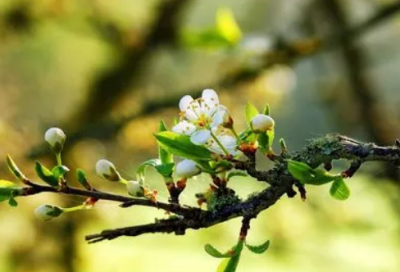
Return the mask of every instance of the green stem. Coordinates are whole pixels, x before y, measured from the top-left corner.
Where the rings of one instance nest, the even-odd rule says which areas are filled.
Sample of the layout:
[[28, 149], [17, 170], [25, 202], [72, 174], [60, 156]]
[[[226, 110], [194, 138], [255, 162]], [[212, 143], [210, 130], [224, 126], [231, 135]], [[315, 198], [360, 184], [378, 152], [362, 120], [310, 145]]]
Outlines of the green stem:
[[237, 139], [239, 144], [243, 142], [242, 141], [236, 131], [234, 127], [232, 125], [231, 131], [236, 139]]
[[121, 177], [119, 181], [118, 182], [125, 185], [127, 184], [127, 180], [125, 180], [125, 179]]
[[211, 135], [212, 137], [220, 147], [227, 157], [228, 156], [230, 155], [230, 154], [222, 144], [216, 136], [215, 136], [213, 132], [211, 132]]
[[81, 205], [68, 208], [61, 208], [63, 212], [67, 213], [68, 212], [72, 212], [80, 210], [86, 209], [86, 205], [84, 204]]
[[62, 164], [62, 162], [61, 153], [56, 153], [56, 157], [57, 165], [61, 166]]

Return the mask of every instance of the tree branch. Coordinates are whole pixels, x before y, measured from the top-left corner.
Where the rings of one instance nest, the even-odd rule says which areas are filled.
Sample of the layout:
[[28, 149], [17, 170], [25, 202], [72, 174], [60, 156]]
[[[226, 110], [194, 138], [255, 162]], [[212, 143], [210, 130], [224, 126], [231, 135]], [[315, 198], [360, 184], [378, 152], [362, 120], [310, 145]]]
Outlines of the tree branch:
[[[270, 187], [249, 197], [249, 198], [242, 202], [230, 205], [226, 205], [219, 210], [213, 211], [204, 211], [200, 212], [195, 216], [169, 219], [150, 224], [103, 231], [102, 233], [87, 236], [86, 240], [92, 243], [101, 241], [114, 239], [121, 236], [136, 236], [147, 233], [174, 233], [178, 235], [183, 235], [187, 229], [194, 229], [207, 228], [212, 226], [238, 217], [249, 218], [254, 218], [261, 212], [267, 209], [273, 205], [287, 192], [293, 190], [292, 187], [298, 182], [287, 172], [287, 165], [285, 161], [277, 161], [275, 167], [268, 171], [259, 171], [255, 170], [255, 165], [251, 160], [246, 163], [238, 163], [235, 168], [244, 169], [254, 178], [270, 183]], [[332, 134], [324, 137], [311, 140], [305, 148], [287, 156], [291, 159], [304, 162], [314, 168], [334, 160], [344, 159], [353, 162], [352, 167], [352, 175], [356, 172], [361, 164], [368, 161], [381, 161], [398, 164], [400, 160], [400, 149], [396, 146], [380, 146], [370, 143], [365, 143], [340, 135]]]

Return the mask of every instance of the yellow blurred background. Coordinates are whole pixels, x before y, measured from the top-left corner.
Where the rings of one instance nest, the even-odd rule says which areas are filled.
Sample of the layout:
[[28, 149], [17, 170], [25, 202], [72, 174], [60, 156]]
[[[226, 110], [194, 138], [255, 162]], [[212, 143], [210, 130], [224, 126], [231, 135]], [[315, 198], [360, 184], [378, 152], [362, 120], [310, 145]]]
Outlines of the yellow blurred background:
[[[1, 0], [0, 6], [0, 178], [12, 179], [5, 166], [4, 155], [10, 153], [26, 175], [35, 180], [33, 166], [36, 159], [49, 166], [55, 161], [44, 144], [43, 133], [51, 126], [61, 127], [68, 135], [64, 159], [70, 169], [85, 168], [94, 187], [124, 194], [124, 188], [96, 177], [93, 167], [98, 159], [106, 158], [112, 161], [126, 178], [135, 178], [135, 171], [140, 162], [158, 156], [153, 134], [162, 118], [170, 127], [178, 113], [179, 97], [186, 94], [196, 95], [205, 87], [215, 88], [220, 96], [220, 101], [229, 108], [239, 130], [245, 128], [244, 106], [248, 100], [260, 108], [269, 102], [276, 125], [276, 137], [284, 137], [290, 150], [300, 149], [311, 138], [334, 132], [390, 146], [399, 135], [399, 106], [400, 30], [397, 1], [384, 0], [281, 0], [217, 0], [115, 0]], [[166, 216], [162, 211], [138, 207], [122, 209], [115, 203], [100, 201], [94, 209], [69, 214], [48, 222], [42, 222], [34, 217], [33, 210], [43, 203], [64, 206], [78, 205], [84, 200], [78, 197], [42, 194], [20, 199], [18, 208], [13, 208], [2, 202], [0, 208], [0, 272], [84, 272], [215, 271], [220, 260], [209, 257], [202, 248], [208, 242], [222, 250], [230, 248], [236, 241], [240, 226], [238, 219], [204, 230], [190, 231], [184, 236], [149, 234], [134, 238], [124, 237], [91, 245], [84, 242], [84, 236], [101, 230], [147, 223]], [[307, 201], [283, 198], [252, 222], [248, 241], [255, 244], [271, 239], [270, 249], [263, 256], [244, 253], [238, 271], [257, 271], [396, 272], [400, 270], [400, 181], [398, 168], [369, 162], [348, 182], [352, 194], [348, 201], [340, 202], [330, 197], [327, 187], [309, 187]], [[196, 205], [195, 193], [204, 190], [210, 182], [205, 175], [190, 180], [182, 198], [183, 203]], [[242, 198], [266, 187], [250, 178], [236, 177], [230, 184]], [[162, 180], [151, 169], [148, 173], [148, 185], [158, 190], [161, 199], [167, 201], [168, 195]], [[233, 16], [234, 21], [217, 21], [221, 8]], [[272, 165], [260, 157], [258, 167], [268, 169]], [[339, 172], [347, 166], [346, 162], [336, 163], [334, 171]], [[240, 35], [235, 35], [235, 21], [240, 29]], [[68, 177], [72, 185], [77, 184], [72, 174]]]

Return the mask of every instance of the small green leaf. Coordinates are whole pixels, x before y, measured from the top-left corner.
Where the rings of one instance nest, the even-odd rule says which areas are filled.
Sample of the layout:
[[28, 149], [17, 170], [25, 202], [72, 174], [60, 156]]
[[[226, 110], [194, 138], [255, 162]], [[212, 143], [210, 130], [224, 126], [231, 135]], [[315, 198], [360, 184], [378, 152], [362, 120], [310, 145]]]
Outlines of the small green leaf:
[[268, 141], [269, 148], [272, 148], [273, 142], [275, 137], [275, 133], [274, 129], [269, 130], [267, 131]]
[[[159, 159], [160, 159], [162, 164], [168, 164], [173, 163], [173, 157], [170, 153], [160, 146], [159, 147]], [[158, 131], [160, 132], [167, 131], [167, 127], [164, 121], [160, 121], [159, 127]]]
[[84, 170], [80, 169], [76, 169], [76, 176], [78, 181], [82, 186], [88, 190], [92, 190], [93, 189], [91, 185], [89, 184], [86, 173]]
[[11, 197], [20, 195], [22, 191], [22, 188], [16, 186], [16, 184], [10, 181], [4, 180], [0, 180], [0, 202], [3, 201], [10, 199]]
[[51, 172], [53, 173], [54, 177], [58, 180], [64, 176], [64, 174], [65, 174], [70, 171], [69, 168], [63, 165], [58, 165], [60, 166], [55, 166], [52, 170]]
[[12, 197], [8, 199], [10, 200], [9, 201], [8, 204], [12, 207], [17, 207], [18, 206], [18, 202]]
[[19, 169], [18, 167], [12, 159], [10, 155], [7, 155], [6, 157], [6, 161], [9, 169], [12, 174], [19, 180], [23, 182], [25, 182], [27, 179], [24, 175]]
[[37, 161], [36, 161], [35, 165], [35, 169], [38, 176], [45, 182], [50, 185], [54, 187], [58, 186], [59, 181], [50, 170]]
[[217, 258], [228, 258], [232, 256], [231, 252], [223, 253], [222, 253], [216, 249], [216, 248], [209, 244], [206, 244], [205, 247], [205, 251], [211, 256]]
[[339, 200], [344, 200], [348, 199], [350, 195], [350, 191], [345, 182], [342, 176], [337, 176], [331, 186], [330, 191], [330, 195], [336, 199]]
[[270, 108], [269, 104], [266, 104], [264, 108], [262, 113], [265, 115], [270, 115]]
[[138, 181], [144, 182], [145, 178], [145, 172], [147, 167], [150, 166], [154, 168], [158, 165], [161, 165], [161, 163], [160, 159], [151, 159], [142, 163], [138, 168], [136, 172], [136, 174]]
[[259, 112], [256, 107], [252, 104], [248, 102], [246, 105], [245, 109], [246, 121], [249, 126], [250, 126], [251, 121], [255, 116], [259, 114]]
[[155, 168], [159, 174], [163, 176], [164, 177], [171, 177], [173, 173], [173, 171], [175, 164], [173, 163], [170, 163], [166, 164], [162, 164], [155, 166]]
[[287, 160], [288, 164], [288, 169], [292, 176], [301, 182], [305, 184], [317, 185], [321, 185], [330, 182], [334, 180], [336, 176], [332, 175], [328, 172], [322, 169], [312, 169], [311, 167], [304, 163], [296, 161], [291, 160]]
[[232, 178], [236, 176], [248, 177], [247, 176], [249, 175], [246, 172], [237, 170], [233, 170], [235, 171], [230, 171], [227, 176], [227, 179], [228, 181]]
[[252, 252], [256, 254], [261, 254], [265, 252], [269, 247], [270, 243], [270, 241], [269, 240], [264, 243], [260, 245], [256, 246], [250, 245], [246, 243], [247, 244], [245, 244], [248, 249]]
[[202, 146], [196, 145], [191, 142], [189, 137], [185, 135], [180, 135], [176, 133], [168, 131], [164, 131], [166, 132], [161, 132], [156, 134], [155, 136], [160, 146], [172, 154], [185, 158], [193, 160], [211, 160], [211, 152], [206, 148]]

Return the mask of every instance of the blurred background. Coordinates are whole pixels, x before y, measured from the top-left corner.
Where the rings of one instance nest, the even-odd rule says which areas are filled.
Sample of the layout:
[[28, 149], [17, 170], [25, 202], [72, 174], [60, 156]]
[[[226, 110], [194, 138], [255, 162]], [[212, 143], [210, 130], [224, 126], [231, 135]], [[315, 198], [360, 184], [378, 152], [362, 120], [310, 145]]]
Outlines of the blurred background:
[[[94, 166], [98, 159], [106, 158], [114, 162], [126, 178], [133, 178], [140, 162], [158, 156], [152, 134], [162, 118], [170, 125], [178, 113], [178, 101], [183, 94], [199, 95], [204, 88], [215, 88], [219, 93], [221, 102], [230, 108], [238, 129], [245, 128], [244, 106], [248, 100], [261, 108], [269, 102], [276, 123], [276, 135], [285, 139], [291, 151], [306, 145], [306, 140], [329, 133], [338, 132], [365, 141], [391, 145], [400, 134], [399, 88], [400, 84], [400, 2], [392, 0], [246, 0], [115, 0], [0, 0], [0, 154], [10, 153], [26, 175], [34, 179], [33, 163], [35, 159], [49, 166], [55, 163], [43, 139], [46, 129], [53, 126], [61, 127], [68, 135], [64, 159], [69, 168], [85, 168], [96, 188], [124, 194], [124, 188], [95, 177]], [[222, 250], [230, 248], [237, 238], [241, 220], [233, 220], [206, 230], [190, 231], [184, 236], [162, 235], [146, 235], [134, 238], [124, 238], [88, 245], [83, 236], [107, 229], [146, 223], [165, 216], [163, 212], [139, 207], [120, 209], [116, 203], [99, 202], [93, 210], [82, 211], [45, 223], [34, 217], [33, 210], [42, 203], [66, 206], [80, 205], [83, 198], [42, 194], [20, 200], [17, 209], [2, 202], [0, 208], [0, 272], [84, 272], [215, 271], [219, 261], [208, 256], [203, 249], [204, 244], [211, 243]], [[253, 221], [249, 241], [256, 244], [271, 238], [271, 247], [265, 255], [244, 254], [238, 271], [327, 271], [400, 272], [400, 172], [393, 166], [368, 162], [349, 183], [352, 194], [348, 201], [338, 202], [329, 196], [328, 187], [308, 188], [308, 201], [284, 198]], [[206, 188], [209, 181], [204, 175], [190, 181], [181, 201], [195, 206], [194, 194]], [[248, 178], [235, 178], [230, 185], [243, 197], [266, 186]], [[150, 169], [148, 185], [159, 190], [161, 200], [167, 200], [167, 193], [161, 179]], [[0, 177], [13, 179], [6, 169], [4, 159], [0, 159]], [[259, 157], [260, 168], [272, 167], [265, 159]], [[334, 171], [341, 171], [348, 165], [344, 162], [336, 165]], [[70, 183], [76, 184], [71, 174]]]

